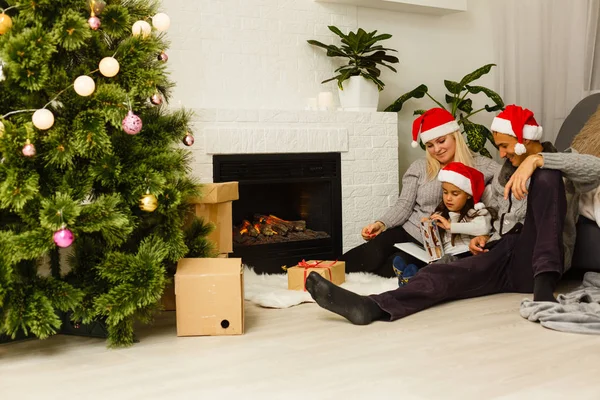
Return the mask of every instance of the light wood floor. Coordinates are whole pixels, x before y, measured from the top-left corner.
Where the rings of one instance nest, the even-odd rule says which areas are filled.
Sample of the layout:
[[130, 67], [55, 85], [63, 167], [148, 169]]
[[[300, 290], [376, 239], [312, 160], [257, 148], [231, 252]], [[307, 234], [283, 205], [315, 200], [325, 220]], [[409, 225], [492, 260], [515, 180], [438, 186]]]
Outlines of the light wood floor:
[[380, 399], [384, 396], [405, 399], [600, 399], [600, 337], [560, 333], [545, 329], [520, 317], [517, 308], [524, 295], [505, 294], [445, 304], [394, 323], [379, 322], [365, 327], [354, 326], [311, 303], [283, 310], [262, 309], [247, 303], [247, 332], [244, 336], [176, 338], [173, 313], [163, 313], [153, 327], [139, 330], [138, 335], [141, 342], [128, 349], [108, 350], [102, 340], [58, 335], [46, 341], [30, 341], [0, 346], [0, 399], [178, 399]]

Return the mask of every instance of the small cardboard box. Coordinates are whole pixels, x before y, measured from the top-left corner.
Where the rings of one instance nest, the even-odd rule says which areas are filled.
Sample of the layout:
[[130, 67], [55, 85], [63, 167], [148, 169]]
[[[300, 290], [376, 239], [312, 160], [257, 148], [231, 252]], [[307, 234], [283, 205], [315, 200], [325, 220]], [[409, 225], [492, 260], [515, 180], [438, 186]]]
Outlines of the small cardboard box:
[[175, 278], [177, 336], [232, 335], [244, 334], [244, 307], [243, 270], [240, 258], [184, 258], [179, 261]]
[[195, 212], [196, 216], [203, 218], [205, 222], [209, 222], [215, 224], [215, 229], [208, 236], [208, 240], [216, 244], [216, 250], [220, 253], [229, 253], [233, 252], [233, 240], [232, 201], [239, 199], [238, 182], [227, 182], [223, 183], [217, 183], [203, 184], [203, 197], [191, 199], [195, 206]]
[[312, 271], [316, 272], [333, 283], [339, 285], [345, 282], [345, 261], [320, 261], [310, 260], [312, 261], [302, 262], [295, 266], [287, 269], [288, 281], [288, 289], [301, 291], [306, 290], [305, 285], [305, 279]]

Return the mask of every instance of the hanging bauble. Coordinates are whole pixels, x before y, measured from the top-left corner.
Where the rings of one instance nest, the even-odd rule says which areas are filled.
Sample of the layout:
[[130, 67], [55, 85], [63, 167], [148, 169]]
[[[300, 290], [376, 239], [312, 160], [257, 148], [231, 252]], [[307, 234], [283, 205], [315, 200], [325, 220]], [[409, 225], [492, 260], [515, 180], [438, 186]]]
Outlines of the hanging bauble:
[[168, 15], [164, 13], [159, 13], [152, 17], [152, 24], [157, 30], [162, 32], [167, 31], [170, 26], [170, 19]]
[[94, 92], [95, 88], [95, 82], [91, 77], [86, 75], [82, 75], [77, 78], [74, 82], [74, 88], [75, 92], [81, 96], [89, 96]]
[[120, 66], [118, 62], [115, 58], [111, 57], [105, 57], [100, 61], [99, 66], [100, 73], [104, 76], [109, 77], [114, 77], [119, 71]]
[[193, 145], [195, 140], [194, 136], [188, 132], [187, 132], [185, 136], [182, 141], [188, 147]]
[[127, 134], [134, 135], [140, 132], [142, 128], [142, 121], [140, 117], [136, 115], [130, 110], [125, 118], [123, 119], [122, 124], [123, 129]]
[[150, 193], [147, 193], [141, 197], [139, 202], [139, 206], [141, 210], [148, 212], [153, 212], [158, 206], [158, 201], [155, 195], [154, 195]]
[[140, 21], [135, 22], [132, 27], [132, 32], [133, 36], [140, 36], [140, 35], [144, 38], [146, 38], [151, 35], [152, 28], [150, 24], [148, 22], [140, 20]]
[[69, 229], [63, 228], [54, 233], [53, 238], [54, 241], [56, 245], [62, 248], [64, 248], [68, 247], [72, 244], [74, 240], [74, 235]]
[[168, 61], [168, 56], [164, 51], [160, 53], [157, 58], [158, 58], [159, 61], [166, 62]]
[[34, 112], [32, 117], [32, 121], [35, 127], [41, 130], [46, 130], [53, 126], [54, 122], [54, 118], [53, 114], [50, 110], [42, 108], [44, 109], [39, 109]]
[[106, 5], [105, 1], [101, 0], [91, 0], [91, 8], [94, 14], [96, 15], [100, 15], [103, 11], [106, 6]]
[[22, 150], [23, 155], [27, 157], [31, 157], [35, 156], [36, 152], [35, 146], [31, 143], [29, 139], [28, 140], [27, 138], [26, 143]]
[[1, 15], [0, 13], [0, 34], [3, 34], [10, 30], [12, 26], [12, 19], [6, 14], [2, 13]]
[[162, 104], [163, 100], [160, 94], [159, 93], [155, 93], [155, 94], [151, 96], [151, 103], [155, 105], [158, 105]]
[[95, 16], [93, 16], [88, 19], [88, 23], [91, 29], [93, 30], [97, 30], [100, 28], [101, 24], [101, 22], [99, 18]]

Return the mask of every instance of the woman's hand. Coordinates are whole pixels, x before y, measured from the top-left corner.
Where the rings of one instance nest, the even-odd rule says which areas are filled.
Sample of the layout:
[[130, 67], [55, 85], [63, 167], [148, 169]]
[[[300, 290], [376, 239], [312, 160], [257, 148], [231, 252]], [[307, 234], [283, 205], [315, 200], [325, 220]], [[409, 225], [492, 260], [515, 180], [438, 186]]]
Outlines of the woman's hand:
[[451, 225], [450, 221], [447, 219], [438, 214], [433, 214], [430, 218], [433, 220], [437, 221], [437, 225], [448, 231], [450, 231]]
[[491, 237], [487, 235], [481, 235], [483, 236], [479, 236], [472, 238], [469, 245], [469, 249], [473, 255], [477, 255], [489, 251], [488, 249], [484, 249], [484, 247]]
[[362, 229], [361, 234], [364, 240], [368, 241], [372, 239], [384, 231], [385, 226], [382, 222], [378, 221], [375, 222], [368, 225]]

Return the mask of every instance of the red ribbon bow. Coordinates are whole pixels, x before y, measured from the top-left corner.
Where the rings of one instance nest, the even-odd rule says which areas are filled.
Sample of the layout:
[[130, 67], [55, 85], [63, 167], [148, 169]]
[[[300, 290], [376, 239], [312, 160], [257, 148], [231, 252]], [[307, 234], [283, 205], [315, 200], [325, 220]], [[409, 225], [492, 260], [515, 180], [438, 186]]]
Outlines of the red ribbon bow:
[[304, 260], [300, 261], [297, 266], [304, 269], [303, 282], [304, 280], [304, 289], [302, 290], [306, 291], [306, 285], [307, 273], [308, 269], [315, 268], [326, 268], [329, 273], [329, 280], [332, 281], [332, 278], [331, 267], [337, 263], [337, 260], [328, 265], [322, 265], [320, 264], [324, 262], [322, 261], [318, 261], [311, 263], [309, 263]]

